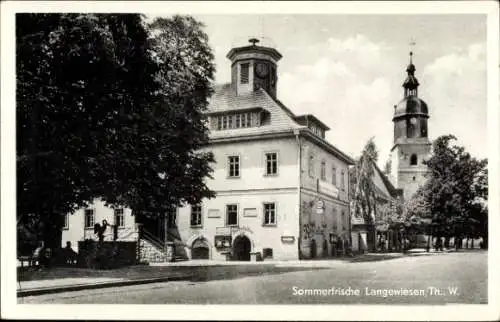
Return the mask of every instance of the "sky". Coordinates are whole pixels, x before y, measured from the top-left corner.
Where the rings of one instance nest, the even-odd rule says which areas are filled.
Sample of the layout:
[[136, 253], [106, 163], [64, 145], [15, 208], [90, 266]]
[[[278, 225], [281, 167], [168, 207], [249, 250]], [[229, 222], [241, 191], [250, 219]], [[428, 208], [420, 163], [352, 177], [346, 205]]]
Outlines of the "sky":
[[342, 15], [338, 14], [312, 15], [241, 14], [220, 15], [193, 15], [203, 22], [214, 52], [217, 71], [215, 79], [216, 84], [230, 82], [230, 63], [225, 56], [232, 47], [246, 45], [251, 37], [262, 38], [261, 44], [275, 47], [283, 56], [278, 65], [278, 98], [296, 114], [314, 114], [331, 128], [326, 137], [328, 141], [353, 157], [358, 156], [369, 138], [373, 137], [379, 150], [379, 165], [383, 165], [388, 158], [393, 141], [393, 106], [403, 98], [402, 84], [405, 79], [410, 50], [414, 51], [413, 60], [416, 67], [416, 76], [420, 82], [419, 95], [429, 106], [429, 136], [431, 140], [445, 134], [454, 134], [458, 139], [457, 143], [464, 146], [473, 155], [480, 158], [488, 156], [487, 138], [486, 63], [486, 15], [440, 15], [436, 14], [404, 15]]

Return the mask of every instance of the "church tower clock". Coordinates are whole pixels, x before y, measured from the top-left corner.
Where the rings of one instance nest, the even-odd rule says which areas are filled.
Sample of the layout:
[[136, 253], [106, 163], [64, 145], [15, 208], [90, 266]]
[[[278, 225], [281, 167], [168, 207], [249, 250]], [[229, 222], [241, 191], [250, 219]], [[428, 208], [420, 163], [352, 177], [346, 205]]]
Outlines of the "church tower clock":
[[428, 138], [428, 128], [427, 123], [429, 118], [428, 107], [426, 103], [418, 97], [418, 89], [419, 83], [415, 75], [415, 67], [412, 60], [413, 53], [410, 51], [410, 63], [406, 69], [407, 77], [403, 84], [404, 92], [404, 97], [398, 104], [394, 106], [394, 115], [393, 119], [394, 129], [394, 144], [391, 150], [392, 171], [391, 175], [396, 187], [403, 190], [404, 200], [410, 199], [417, 189], [425, 183], [426, 179], [427, 168], [422, 162], [429, 157], [431, 152], [431, 143]]
[[237, 95], [244, 95], [262, 88], [275, 99], [277, 94], [277, 62], [283, 57], [275, 48], [257, 45], [260, 41], [255, 38], [249, 39], [250, 45], [231, 49], [226, 57], [231, 61], [231, 86]]

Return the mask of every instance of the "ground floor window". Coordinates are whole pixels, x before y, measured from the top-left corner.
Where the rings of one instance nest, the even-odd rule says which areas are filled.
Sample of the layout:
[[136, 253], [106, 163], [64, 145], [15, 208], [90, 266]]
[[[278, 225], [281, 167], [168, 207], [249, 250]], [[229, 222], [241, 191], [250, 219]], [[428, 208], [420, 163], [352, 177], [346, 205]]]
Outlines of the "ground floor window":
[[94, 209], [85, 209], [84, 219], [85, 221], [85, 228], [93, 228], [93, 227], [95, 223], [95, 216]]
[[264, 203], [264, 225], [276, 225], [276, 204], [274, 203]]
[[124, 227], [124, 212], [123, 208], [119, 208], [114, 210], [115, 224], [116, 227]]
[[263, 251], [263, 256], [264, 260], [266, 258], [273, 258], [273, 249], [271, 248], [264, 248]]

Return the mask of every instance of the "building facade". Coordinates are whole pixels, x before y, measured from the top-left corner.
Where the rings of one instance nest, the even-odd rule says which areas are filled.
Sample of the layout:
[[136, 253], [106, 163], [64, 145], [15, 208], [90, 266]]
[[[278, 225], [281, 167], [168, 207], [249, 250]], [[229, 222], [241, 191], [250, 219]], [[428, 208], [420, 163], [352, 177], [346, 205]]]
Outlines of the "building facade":
[[[212, 152], [215, 158], [213, 178], [207, 180], [208, 187], [217, 193], [215, 198], [205, 200], [197, 205], [187, 205], [172, 212], [166, 222], [160, 220], [155, 223], [158, 230], [150, 225], [148, 234], [156, 236], [158, 240], [175, 242], [177, 250], [187, 259], [238, 260], [290, 260], [302, 258], [329, 257], [336, 253], [334, 249], [340, 240], [347, 245], [350, 232], [348, 167], [354, 160], [325, 140], [325, 132], [330, 129], [313, 115], [296, 115], [277, 99], [278, 62], [283, 56], [274, 48], [257, 45], [257, 39], [250, 39], [251, 45], [231, 49], [227, 56], [231, 63], [231, 83], [217, 86], [206, 113], [210, 126], [209, 143], [204, 149]], [[67, 240], [79, 240], [88, 234], [92, 223], [82, 217], [88, 217], [94, 209], [95, 222], [106, 218], [114, 224], [119, 223], [114, 210], [101, 208], [102, 204], [98, 203], [95, 207], [77, 212], [76, 216], [71, 216], [69, 228], [63, 235], [63, 244]], [[124, 210], [124, 226], [129, 228], [129, 237], [144, 238], [133, 234], [139, 230], [129, 210]]]
[[418, 96], [418, 91], [419, 83], [415, 75], [416, 68], [412, 61], [412, 54], [410, 51], [410, 63], [406, 69], [407, 77], [403, 84], [404, 92], [404, 97], [398, 104], [394, 106], [394, 115], [393, 119], [394, 127], [394, 144], [391, 150], [391, 155], [392, 171], [391, 175], [395, 188], [403, 189], [404, 199], [409, 200], [415, 192], [425, 183], [426, 179], [427, 168], [423, 161], [429, 157], [431, 152], [431, 143], [428, 138], [428, 125], [429, 113], [427, 104]]

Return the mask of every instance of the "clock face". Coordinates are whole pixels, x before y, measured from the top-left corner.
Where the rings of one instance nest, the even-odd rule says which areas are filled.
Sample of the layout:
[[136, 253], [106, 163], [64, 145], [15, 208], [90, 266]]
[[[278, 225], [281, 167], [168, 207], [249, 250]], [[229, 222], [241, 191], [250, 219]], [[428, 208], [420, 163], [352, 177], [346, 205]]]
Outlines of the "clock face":
[[411, 118], [410, 120], [411, 124], [415, 125], [417, 123], [417, 119], [415, 118]]
[[269, 73], [269, 69], [267, 65], [268, 64], [261, 63], [257, 63], [255, 67], [255, 69], [257, 76], [262, 78], [267, 76]]

